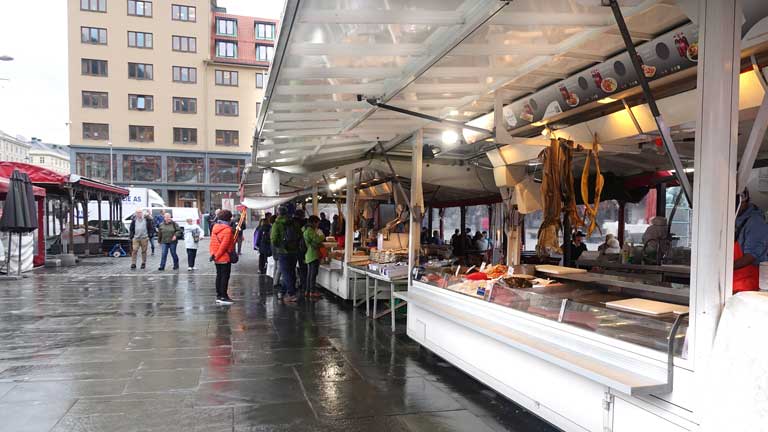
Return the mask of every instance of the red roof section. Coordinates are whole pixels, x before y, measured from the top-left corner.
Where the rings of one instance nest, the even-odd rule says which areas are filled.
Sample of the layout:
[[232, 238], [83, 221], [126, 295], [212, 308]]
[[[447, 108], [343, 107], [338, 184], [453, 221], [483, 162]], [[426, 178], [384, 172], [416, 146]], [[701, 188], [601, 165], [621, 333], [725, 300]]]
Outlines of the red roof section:
[[[276, 34], [274, 40], [264, 40], [256, 38], [255, 24], [260, 23], [275, 24], [275, 33], [278, 31], [278, 21], [272, 19], [235, 15], [218, 12], [213, 12], [214, 18], [212, 21], [211, 36], [211, 57], [215, 62], [245, 65], [262, 66], [269, 69], [270, 62], [266, 61], [258, 61], [256, 58], [256, 44], [275, 46]], [[216, 56], [216, 40], [227, 41], [237, 41], [238, 58], [225, 58]], [[216, 18], [225, 18], [237, 20], [237, 37], [232, 37], [224, 35], [217, 35]]]
[[63, 175], [47, 169], [34, 165], [18, 162], [0, 161], [0, 177], [10, 178], [14, 170], [18, 170], [28, 175], [32, 183], [36, 185], [61, 187], [68, 184], [75, 184], [104, 192], [107, 192], [125, 196], [129, 195], [129, 190], [121, 187], [78, 176]]

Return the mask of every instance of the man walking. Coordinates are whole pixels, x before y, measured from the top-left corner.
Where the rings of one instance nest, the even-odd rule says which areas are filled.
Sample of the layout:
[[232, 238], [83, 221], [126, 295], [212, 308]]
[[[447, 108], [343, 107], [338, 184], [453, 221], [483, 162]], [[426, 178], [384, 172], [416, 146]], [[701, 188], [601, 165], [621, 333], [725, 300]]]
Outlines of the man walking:
[[140, 248], [142, 257], [141, 269], [145, 269], [146, 265], [148, 244], [151, 237], [151, 233], [155, 230], [152, 218], [148, 215], [144, 215], [142, 209], [137, 209], [130, 225], [129, 232], [131, 243], [131, 270], [136, 269], [137, 256]]
[[279, 209], [279, 215], [272, 227], [271, 234], [272, 249], [279, 258], [279, 266], [282, 278], [280, 291], [283, 301], [287, 303], [295, 303], [298, 299], [296, 295], [296, 272], [297, 260], [299, 252], [299, 243], [302, 239], [301, 227], [288, 214], [288, 208], [282, 205]]
[[157, 228], [158, 236], [158, 241], [161, 246], [161, 261], [158, 270], [163, 271], [167, 261], [167, 256], [170, 251], [173, 261], [173, 270], [179, 270], [179, 261], [176, 249], [177, 249], [178, 240], [183, 238], [183, 232], [177, 223], [173, 221], [170, 213], [165, 213], [163, 223]]

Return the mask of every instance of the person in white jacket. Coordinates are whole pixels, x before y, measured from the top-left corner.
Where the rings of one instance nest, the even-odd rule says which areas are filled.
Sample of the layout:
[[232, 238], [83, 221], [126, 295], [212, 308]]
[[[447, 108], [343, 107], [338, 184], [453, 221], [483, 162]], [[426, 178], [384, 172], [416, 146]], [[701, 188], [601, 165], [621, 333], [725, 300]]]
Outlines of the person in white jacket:
[[184, 227], [184, 240], [188, 263], [188, 271], [191, 271], [195, 270], [195, 263], [199, 241], [203, 238], [203, 232], [199, 225], [194, 223], [193, 219], [188, 218]]

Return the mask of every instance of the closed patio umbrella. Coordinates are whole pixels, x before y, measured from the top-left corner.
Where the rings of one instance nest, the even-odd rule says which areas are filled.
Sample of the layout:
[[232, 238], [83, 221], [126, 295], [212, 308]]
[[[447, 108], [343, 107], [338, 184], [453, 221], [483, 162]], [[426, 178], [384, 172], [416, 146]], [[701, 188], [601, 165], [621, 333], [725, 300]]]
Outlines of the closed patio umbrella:
[[9, 188], [3, 208], [3, 213], [0, 219], [0, 231], [12, 233], [9, 236], [9, 250], [7, 260], [7, 267], [9, 270], [10, 260], [10, 248], [11, 244], [10, 237], [13, 233], [19, 233], [19, 256], [18, 273], [21, 274], [21, 234], [31, 232], [38, 228], [37, 217], [37, 208], [35, 204], [32, 184], [27, 174], [14, 170], [11, 176]]

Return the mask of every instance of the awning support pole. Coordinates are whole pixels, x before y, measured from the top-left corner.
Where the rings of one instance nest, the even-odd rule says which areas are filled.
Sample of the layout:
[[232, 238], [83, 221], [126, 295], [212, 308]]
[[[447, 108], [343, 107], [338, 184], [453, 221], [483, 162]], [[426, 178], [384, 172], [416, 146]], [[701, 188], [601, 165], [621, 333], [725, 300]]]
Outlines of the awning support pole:
[[626, 47], [643, 92], [662, 138], [663, 143], [674, 167], [676, 176], [684, 192], [689, 203], [692, 205], [692, 189], [689, 181], [685, 173], [683, 165], [675, 145], [671, 137], [670, 131], [664, 121], [643, 71], [641, 63], [619, 5], [617, 0], [609, 0], [610, 5], [618, 27]]
[[402, 114], [427, 120], [460, 129], [465, 129], [489, 135], [490, 137], [494, 137], [495, 135], [493, 131], [473, 126], [467, 125], [461, 122], [446, 119], [442, 119], [438, 117], [409, 110], [402, 108], [379, 102], [374, 99], [367, 99], [366, 101], [373, 106]]
[[315, 216], [319, 216], [319, 207], [318, 190], [318, 186], [319, 185], [315, 184], [312, 189], [312, 203], [313, 215]]
[[414, 205], [410, 210], [409, 246], [408, 261], [408, 283], [409, 289], [412, 285], [413, 273], [413, 268], [419, 265], [421, 227], [422, 221], [422, 210], [421, 206], [423, 191], [422, 192], [423, 156], [423, 129], [419, 129], [414, 136], [412, 151], [411, 186], [411, 200]]

